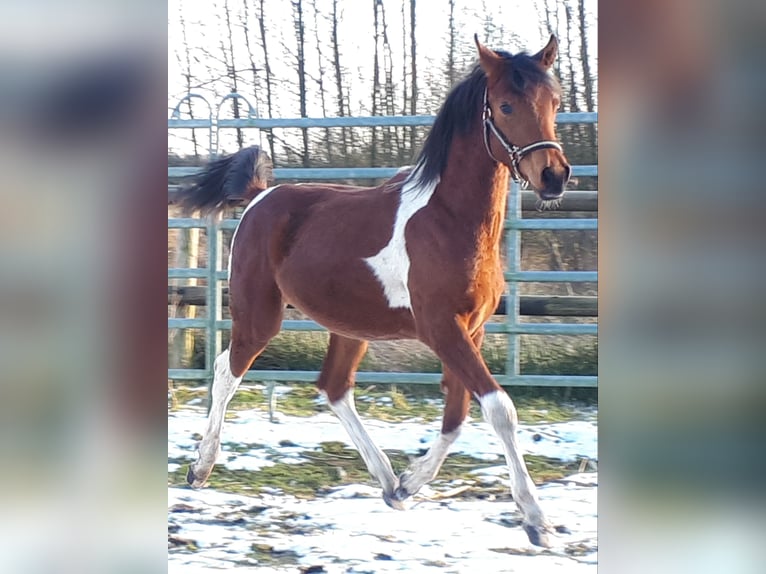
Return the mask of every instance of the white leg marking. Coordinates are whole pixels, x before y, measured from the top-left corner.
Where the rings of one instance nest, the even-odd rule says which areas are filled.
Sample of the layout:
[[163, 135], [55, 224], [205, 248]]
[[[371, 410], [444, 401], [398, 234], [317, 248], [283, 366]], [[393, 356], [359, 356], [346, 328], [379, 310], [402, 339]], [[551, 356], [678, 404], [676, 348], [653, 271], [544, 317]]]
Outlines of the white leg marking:
[[521, 452], [516, 440], [516, 430], [518, 423], [518, 418], [516, 410], [510, 397], [503, 391], [495, 391], [478, 398], [484, 418], [489, 422], [501, 440], [503, 445], [510, 475], [512, 495], [527, 522], [533, 526], [546, 529], [548, 525], [537, 498], [535, 486], [529, 475]]
[[273, 186], [259, 193], [247, 206], [240, 217], [240, 222], [235, 229], [231, 240], [228, 259], [227, 277], [230, 281], [232, 268], [231, 266], [234, 243], [239, 226], [242, 220], [250, 209], [262, 200], [279, 186]]
[[375, 445], [361, 421], [355, 407], [353, 389], [350, 389], [341, 399], [334, 403], [328, 402], [331, 409], [339, 419], [359, 451], [371, 475], [379, 481], [385, 493], [389, 495], [393, 494], [398, 484], [388, 457]]
[[412, 462], [408, 468], [400, 477], [400, 484], [402, 489], [405, 490], [407, 495], [415, 494], [422, 486], [431, 480], [436, 477], [448, 453], [450, 447], [458, 437], [460, 433], [461, 427], [458, 428], [448, 433], [443, 433], [439, 435], [426, 454]]
[[198, 448], [198, 460], [192, 464], [191, 469], [196, 478], [191, 486], [200, 487], [204, 483], [217, 459], [220, 451], [220, 435], [227, 407], [242, 379], [241, 377], [234, 377], [230, 369], [229, 360], [229, 349], [225, 349], [216, 359], [214, 365], [214, 380], [212, 390], [212, 401], [206, 429]]
[[405, 308], [412, 309], [408, 284], [410, 261], [407, 251], [405, 237], [406, 224], [412, 216], [426, 205], [435, 191], [438, 181], [433, 182], [426, 188], [419, 187], [409, 180], [404, 183], [400, 192], [400, 201], [396, 214], [391, 238], [389, 242], [382, 250], [372, 257], [364, 259], [380, 282], [383, 288], [385, 296], [391, 308]]

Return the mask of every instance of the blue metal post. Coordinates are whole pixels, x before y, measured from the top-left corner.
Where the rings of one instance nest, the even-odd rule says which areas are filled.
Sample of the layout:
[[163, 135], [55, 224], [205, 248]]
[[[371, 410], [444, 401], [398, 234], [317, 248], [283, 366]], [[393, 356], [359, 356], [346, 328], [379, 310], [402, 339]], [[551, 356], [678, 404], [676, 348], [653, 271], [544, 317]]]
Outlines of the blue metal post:
[[[506, 318], [506, 322], [508, 329], [508, 343], [505, 374], [507, 380], [513, 380], [520, 372], [520, 359], [519, 336], [517, 330], [519, 315], [519, 285], [515, 280], [507, 281]], [[512, 181], [508, 198], [507, 215], [511, 228], [507, 231], [506, 240], [507, 266], [510, 273], [520, 272], [521, 250], [520, 231], [513, 224], [521, 218], [521, 198], [520, 187], [516, 182]]]

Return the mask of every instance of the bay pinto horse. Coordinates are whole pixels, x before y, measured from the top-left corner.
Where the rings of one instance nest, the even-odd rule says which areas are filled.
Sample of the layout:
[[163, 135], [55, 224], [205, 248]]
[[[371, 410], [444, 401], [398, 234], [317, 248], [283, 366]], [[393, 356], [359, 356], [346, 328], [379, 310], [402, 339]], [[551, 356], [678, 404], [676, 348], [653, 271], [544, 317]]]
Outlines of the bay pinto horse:
[[[492, 314], [505, 287], [500, 247], [510, 177], [533, 186], [544, 207], [559, 200], [572, 172], [553, 131], [561, 90], [550, 70], [559, 49], [554, 35], [536, 55], [492, 51], [476, 40], [478, 64], [447, 96], [413, 168], [404, 170], [379, 187], [369, 188], [318, 183], [269, 186], [272, 160], [256, 146], [214, 162], [180, 200], [187, 210], [215, 211], [234, 198], [252, 197], [232, 238], [229, 266], [230, 307], [232, 322], [230, 346], [215, 359], [211, 409], [197, 458], [186, 475], [191, 486], [201, 488], [210, 474], [220, 450], [220, 433], [227, 405], [252, 362], [280, 330], [284, 310], [288, 302], [330, 331], [329, 346], [317, 384], [353, 441], [373, 477], [382, 485], [384, 501], [393, 508], [403, 508], [402, 502], [435, 477], [459, 433], [473, 396], [502, 442], [510, 474], [513, 498], [522, 514], [524, 528], [532, 544], [548, 546], [550, 529], [516, 440], [517, 414], [510, 396], [494, 381], [480, 353], [485, 323]], [[389, 459], [370, 437], [354, 407], [354, 375], [370, 340], [417, 339], [429, 346], [443, 363], [442, 388], [446, 395], [441, 433], [424, 456], [414, 461], [400, 477], [395, 476]]]

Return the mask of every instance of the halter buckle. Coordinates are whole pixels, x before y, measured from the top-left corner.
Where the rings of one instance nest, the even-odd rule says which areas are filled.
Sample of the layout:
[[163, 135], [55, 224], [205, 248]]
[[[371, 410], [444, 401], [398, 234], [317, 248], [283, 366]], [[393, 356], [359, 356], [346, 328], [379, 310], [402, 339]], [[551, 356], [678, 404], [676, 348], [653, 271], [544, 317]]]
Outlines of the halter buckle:
[[489, 105], [487, 88], [485, 86], [484, 95], [484, 104], [483, 109], [482, 118], [484, 122], [491, 122], [492, 117], [492, 113], [491, 108]]

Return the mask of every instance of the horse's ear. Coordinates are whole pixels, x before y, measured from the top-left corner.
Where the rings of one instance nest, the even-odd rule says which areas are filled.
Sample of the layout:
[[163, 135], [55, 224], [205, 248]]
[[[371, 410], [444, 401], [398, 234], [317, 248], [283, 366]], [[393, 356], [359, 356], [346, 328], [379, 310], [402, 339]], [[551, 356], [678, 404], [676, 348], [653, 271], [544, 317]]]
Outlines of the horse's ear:
[[552, 34], [546, 46], [539, 52], [533, 56], [546, 70], [549, 70], [552, 66], [556, 58], [558, 51], [558, 44], [556, 36]]
[[479, 54], [479, 64], [489, 78], [497, 74], [502, 63], [502, 57], [497, 54], [497, 53], [481, 44], [476, 33], [474, 38]]

